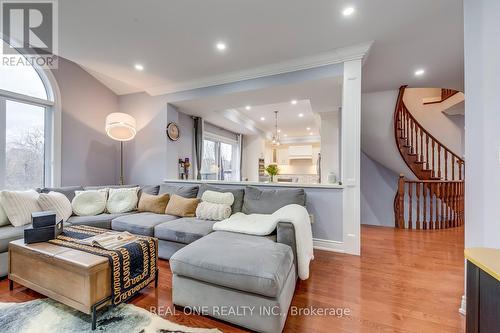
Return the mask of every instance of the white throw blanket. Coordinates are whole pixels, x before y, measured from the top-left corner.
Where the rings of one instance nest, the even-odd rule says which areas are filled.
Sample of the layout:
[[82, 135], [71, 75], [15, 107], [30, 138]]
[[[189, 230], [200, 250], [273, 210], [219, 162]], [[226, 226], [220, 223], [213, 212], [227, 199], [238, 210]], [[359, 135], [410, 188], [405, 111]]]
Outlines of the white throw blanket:
[[295, 231], [296, 247], [298, 270], [298, 275], [301, 280], [306, 280], [309, 276], [309, 265], [311, 260], [314, 259], [313, 250], [313, 244], [310, 217], [305, 207], [296, 204], [292, 204], [283, 207], [272, 214], [252, 214], [248, 215], [241, 213], [237, 213], [222, 221], [214, 224], [213, 230], [234, 232], [262, 236], [269, 235], [276, 229], [278, 222], [288, 222], [293, 224]]

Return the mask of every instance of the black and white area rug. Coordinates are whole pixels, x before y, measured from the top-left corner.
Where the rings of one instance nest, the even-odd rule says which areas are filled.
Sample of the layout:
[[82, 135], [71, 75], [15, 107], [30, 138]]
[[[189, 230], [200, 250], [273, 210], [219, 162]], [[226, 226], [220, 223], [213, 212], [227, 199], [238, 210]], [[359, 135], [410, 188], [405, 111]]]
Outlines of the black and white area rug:
[[0, 303], [0, 332], [5, 333], [66, 333], [70, 332], [87, 333], [130, 333], [222, 333], [215, 329], [191, 328], [173, 323], [143, 309], [130, 304], [123, 304], [105, 311], [99, 311], [98, 326], [95, 332], [91, 330], [90, 316], [50, 299], [41, 299], [22, 303]]

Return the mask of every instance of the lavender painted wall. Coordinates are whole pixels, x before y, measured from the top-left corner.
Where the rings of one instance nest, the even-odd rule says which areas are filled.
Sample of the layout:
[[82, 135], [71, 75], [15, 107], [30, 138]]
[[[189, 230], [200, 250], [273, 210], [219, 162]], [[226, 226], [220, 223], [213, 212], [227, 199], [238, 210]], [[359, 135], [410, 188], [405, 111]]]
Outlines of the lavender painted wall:
[[76, 64], [60, 57], [58, 69], [52, 71], [57, 81], [60, 90], [62, 107], [62, 140], [61, 154], [62, 158], [61, 173], [61, 182], [62, 186], [79, 184], [86, 185], [113, 184], [118, 182], [119, 172], [119, 146], [117, 142], [113, 141], [105, 134], [104, 127], [107, 114], [118, 111], [118, 98], [112, 91]]
[[394, 227], [394, 220], [393, 201], [397, 190], [398, 174], [368, 157], [365, 153], [361, 152], [361, 181], [360, 185], [361, 189], [361, 224]]

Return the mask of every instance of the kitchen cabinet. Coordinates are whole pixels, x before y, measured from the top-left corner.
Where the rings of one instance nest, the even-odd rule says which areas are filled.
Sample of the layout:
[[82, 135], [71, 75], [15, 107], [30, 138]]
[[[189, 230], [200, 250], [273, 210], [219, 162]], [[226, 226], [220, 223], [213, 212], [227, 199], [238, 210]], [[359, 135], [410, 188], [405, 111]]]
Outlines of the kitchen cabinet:
[[288, 158], [291, 159], [312, 159], [312, 154], [313, 150], [311, 145], [302, 145], [300, 146], [289, 146], [288, 151]]
[[284, 165], [289, 164], [289, 153], [288, 149], [284, 148], [279, 148], [281, 149], [277, 149], [277, 164], [280, 165]]
[[500, 249], [482, 248], [470, 248], [465, 250], [465, 258], [467, 259], [466, 306], [466, 333], [482, 333], [499, 332], [500, 326]]

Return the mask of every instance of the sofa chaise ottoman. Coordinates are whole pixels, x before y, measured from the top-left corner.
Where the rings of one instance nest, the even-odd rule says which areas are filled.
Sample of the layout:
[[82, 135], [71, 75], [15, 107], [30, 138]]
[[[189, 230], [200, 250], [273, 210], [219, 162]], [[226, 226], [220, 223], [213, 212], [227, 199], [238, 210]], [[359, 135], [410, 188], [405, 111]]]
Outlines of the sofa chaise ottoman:
[[170, 259], [170, 266], [173, 274], [172, 285], [172, 298], [175, 305], [190, 308], [195, 311], [259, 332], [274, 333], [281, 332], [286, 321], [288, 309], [294, 293], [296, 282], [296, 268], [292, 251], [290, 247], [263, 237], [219, 231], [210, 234], [176, 252]]
[[[285, 324], [288, 310], [294, 294], [297, 276], [295, 256], [290, 245], [274, 241], [270, 238], [222, 231], [216, 231], [177, 251], [170, 259], [170, 267], [173, 274], [172, 284], [173, 304], [190, 309], [258, 332], [275, 333], [281, 332]], [[277, 232], [277, 239], [295, 243], [292, 225], [279, 224]]]

